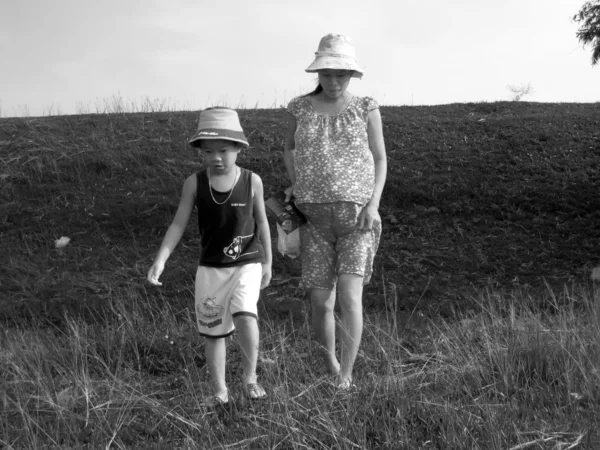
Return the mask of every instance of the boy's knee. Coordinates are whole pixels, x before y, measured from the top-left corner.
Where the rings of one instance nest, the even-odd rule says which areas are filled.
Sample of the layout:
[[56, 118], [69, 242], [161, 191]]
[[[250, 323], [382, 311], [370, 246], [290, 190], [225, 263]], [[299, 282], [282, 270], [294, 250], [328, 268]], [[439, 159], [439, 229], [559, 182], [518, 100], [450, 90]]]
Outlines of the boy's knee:
[[213, 348], [214, 347], [223, 344], [225, 341], [225, 337], [220, 337], [204, 336], [205, 342], [205, 346]]
[[233, 319], [236, 329], [253, 327], [257, 326], [257, 320], [255, 316], [244, 314], [239, 314], [241, 315], [234, 316]]

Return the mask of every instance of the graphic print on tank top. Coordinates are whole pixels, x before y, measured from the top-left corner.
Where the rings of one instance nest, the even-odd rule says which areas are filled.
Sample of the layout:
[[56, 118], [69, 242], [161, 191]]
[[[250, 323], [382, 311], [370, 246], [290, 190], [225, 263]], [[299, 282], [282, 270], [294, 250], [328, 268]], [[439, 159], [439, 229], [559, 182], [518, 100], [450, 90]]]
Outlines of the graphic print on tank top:
[[223, 251], [225, 255], [235, 260], [242, 256], [253, 254], [259, 252], [257, 250], [250, 252], [242, 254], [241, 253], [244, 238], [245, 239], [253, 238], [254, 234], [247, 236], [239, 236], [234, 238], [231, 244], [224, 248]]

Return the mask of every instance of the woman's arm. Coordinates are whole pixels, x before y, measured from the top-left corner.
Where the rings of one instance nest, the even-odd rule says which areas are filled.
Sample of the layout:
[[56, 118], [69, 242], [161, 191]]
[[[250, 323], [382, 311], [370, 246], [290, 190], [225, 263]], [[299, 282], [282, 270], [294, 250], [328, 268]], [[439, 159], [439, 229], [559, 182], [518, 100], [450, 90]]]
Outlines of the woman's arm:
[[262, 272], [261, 289], [262, 289], [268, 286], [270, 282], [272, 274], [272, 256], [270, 231], [265, 209], [263, 184], [261, 178], [256, 174], [252, 174], [251, 184], [252, 182], [253, 195], [254, 215], [258, 228], [265, 253], [265, 261], [262, 266]]
[[186, 179], [182, 190], [182, 194], [176, 214], [164, 237], [157, 255], [153, 264], [148, 271], [147, 280], [154, 285], [162, 285], [158, 280], [164, 269], [165, 263], [179, 242], [186, 228], [195, 204], [196, 196], [196, 173]]
[[373, 156], [375, 168], [375, 180], [372, 198], [368, 203], [378, 208], [379, 206], [382, 193], [385, 184], [387, 173], [387, 162], [386, 153], [383, 135], [381, 115], [379, 109], [373, 109], [368, 115], [367, 130], [369, 147]]
[[292, 114], [288, 113], [288, 123], [284, 147], [283, 157], [284, 163], [288, 177], [291, 183], [291, 186], [285, 189], [286, 197], [285, 202], [289, 201], [292, 197], [296, 179], [295, 174], [294, 160], [295, 138], [296, 126], [297, 126], [295, 117]]
[[385, 184], [387, 173], [387, 160], [383, 135], [381, 115], [379, 109], [375, 109], [370, 111], [367, 117], [367, 122], [368, 144], [373, 156], [375, 173], [374, 187], [371, 199], [366, 204], [358, 219], [358, 227], [366, 229], [370, 229], [374, 226], [382, 222], [378, 212], [382, 193]]

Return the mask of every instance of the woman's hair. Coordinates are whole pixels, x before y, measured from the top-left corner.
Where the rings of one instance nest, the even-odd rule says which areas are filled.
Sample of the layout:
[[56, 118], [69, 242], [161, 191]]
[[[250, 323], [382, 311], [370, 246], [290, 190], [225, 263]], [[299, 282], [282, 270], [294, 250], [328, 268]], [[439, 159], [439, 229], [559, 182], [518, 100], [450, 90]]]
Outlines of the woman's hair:
[[320, 83], [318, 83], [315, 89], [312, 91], [302, 96], [305, 97], [309, 97], [317, 94], [324, 90], [323, 89]]

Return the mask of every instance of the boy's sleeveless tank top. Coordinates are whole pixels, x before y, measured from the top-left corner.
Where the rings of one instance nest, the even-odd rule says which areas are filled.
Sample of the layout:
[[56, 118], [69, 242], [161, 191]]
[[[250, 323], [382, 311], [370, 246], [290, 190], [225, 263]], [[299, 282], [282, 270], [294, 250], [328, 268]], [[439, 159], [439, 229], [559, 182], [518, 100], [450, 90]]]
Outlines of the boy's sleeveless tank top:
[[[203, 170], [196, 173], [197, 179], [196, 205], [198, 212], [198, 222], [201, 239], [201, 251], [198, 265], [217, 267], [228, 267], [264, 261], [264, 250], [254, 216], [252, 187], [251, 182], [252, 172], [245, 169], [240, 168], [240, 176], [232, 190], [225, 193], [213, 190], [211, 194], [207, 171]], [[223, 204], [217, 204], [215, 200], [220, 203], [226, 200], [231, 192], [231, 197]]]

